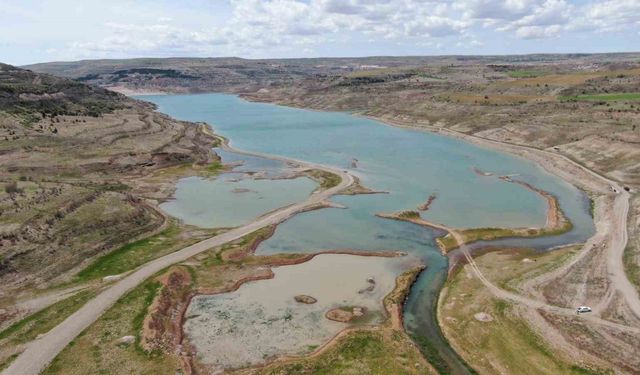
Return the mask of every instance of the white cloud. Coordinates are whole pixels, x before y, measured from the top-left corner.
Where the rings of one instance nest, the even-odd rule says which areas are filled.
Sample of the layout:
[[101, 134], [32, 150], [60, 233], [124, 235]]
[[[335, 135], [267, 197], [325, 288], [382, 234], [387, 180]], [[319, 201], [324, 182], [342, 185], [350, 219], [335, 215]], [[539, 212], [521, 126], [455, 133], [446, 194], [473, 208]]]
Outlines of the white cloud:
[[515, 35], [519, 38], [526, 39], [538, 39], [555, 37], [567, 29], [570, 25], [571, 19], [570, 14], [575, 11], [574, 7], [570, 5], [563, 0], [546, 0], [531, 7], [529, 14], [502, 24], [495, 29], [499, 31], [515, 31]]
[[463, 18], [475, 21], [486, 28], [494, 31], [514, 33], [516, 37], [524, 39], [538, 39], [555, 37], [570, 32], [582, 32], [599, 31], [604, 32], [630, 30], [640, 28], [640, 0], [609, 0], [603, 1], [593, 0], [587, 3], [578, 2], [572, 3], [567, 0], [455, 0], [453, 7], [463, 12]]
[[640, 27], [640, 1], [636, 0], [608, 0], [595, 2], [586, 6], [584, 10], [584, 16], [587, 22], [600, 31], [618, 31], [630, 28], [636, 28]]
[[[79, 5], [65, 15], [74, 14], [87, 30], [98, 30], [86, 35], [68, 32], [63, 36], [68, 40], [66, 49], [57, 44], [53, 54], [67, 58], [102, 56], [238, 55], [255, 56], [310, 54], [327, 49], [329, 43], [346, 45], [374, 40], [397, 46], [433, 46], [470, 48], [488, 44], [486, 37], [497, 39], [505, 36], [523, 39], [554, 38], [573, 33], [610, 32], [630, 32], [634, 36], [640, 27], [640, 0], [549, 0], [235, 0], [228, 0], [223, 7], [220, 2], [196, 2], [202, 9], [178, 5], [151, 7], [149, 11], [135, 3], [124, 6], [117, 0], [107, 6], [97, 0], [86, 0], [87, 4]], [[0, 4], [0, 10], [6, 10], [12, 17], [0, 15], [0, 23], [14, 19], [24, 7]], [[30, 14], [33, 25], [48, 12], [49, 7]], [[38, 38], [42, 33], [33, 32], [32, 38]], [[60, 0], [71, 6], [72, 0]], [[48, 21], [53, 23], [56, 17], [48, 17]], [[12, 33], [15, 26], [4, 31]]]
[[542, 26], [565, 25], [570, 19], [570, 14], [573, 8], [567, 4], [564, 0], [548, 0], [539, 6], [534, 8], [531, 13], [511, 23], [513, 27], [538, 26]]
[[425, 17], [410, 21], [406, 23], [405, 30], [406, 30], [405, 35], [416, 36], [441, 37], [459, 34], [467, 25], [466, 23], [444, 17], [434, 16], [427, 16]]
[[529, 14], [539, 1], [531, 0], [462, 0], [455, 2], [455, 8], [465, 13], [464, 16], [468, 18], [486, 21], [487, 20], [501, 20], [510, 21], [519, 19]]
[[185, 53], [208, 52], [214, 47], [229, 44], [229, 39], [224, 30], [207, 30], [191, 31], [164, 23], [158, 24], [132, 24], [109, 22], [104, 25], [111, 31], [108, 36], [96, 41], [74, 42], [69, 44], [69, 52], [75, 57], [108, 56], [115, 53], [125, 55], [141, 53], [153, 55], [165, 55], [164, 51], [172, 53], [181, 52]]
[[519, 38], [526, 39], [536, 39], [549, 38], [553, 37], [558, 36], [561, 31], [561, 26], [557, 25], [547, 26], [549, 27], [537, 26], [525, 26], [517, 28], [516, 34]]

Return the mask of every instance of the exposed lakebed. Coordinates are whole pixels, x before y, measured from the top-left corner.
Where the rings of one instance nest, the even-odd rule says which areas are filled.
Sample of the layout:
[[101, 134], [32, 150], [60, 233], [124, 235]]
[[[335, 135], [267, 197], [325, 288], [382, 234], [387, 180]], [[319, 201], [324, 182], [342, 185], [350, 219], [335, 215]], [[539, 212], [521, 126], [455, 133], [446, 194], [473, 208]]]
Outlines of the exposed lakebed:
[[[257, 254], [314, 252], [339, 248], [360, 249], [364, 251], [400, 250], [419, 256], [428, 266], [413, 287], [405, 312], [405, 324], [409, 332], [426, 340], [452, 373], [464, 373], [468, 370], [443, 340], [433, 314], [436, 298], [447, 274], [448, 262], [434, 244], [434, 231], [412, 224], [375, 217], [375, 213], [414, 210], [432, 194], [438, 195], [423, 215], [428, 220], [459, 228], [482, 227], [542, 227], [545, 222], [547, 204], [540, 195], [521, 186], [503, 181], [494, 176], [509, 175], [554, 195], [566, 217], [573, 223], [572, 231], [559, 236], [538, 238], [501, 240], [504, 245], [515, 246], [544, 247], [582, 241], [593, 233], [593, 225], [586, 196], [576, 188], [543, 170], [532, 162], [452, 138], [430, 133], [396, 128], [347, 114], [318, 112], [247, 102], [233, 96], [220, 94], [144, 96], [158, 105], [160, 110], [182, 120], [205, 121], [214, 126], [215, 131], [229, 138], [233, 146], [246, 150], [337, 166], [356, 174], [365, 186], [390, 194], [333, 197], [333, 201], [344, 205], [348, 209], [325, 209], [302, 213], [279, 225], [274, 235], [258, 247]], [[478, 174], [477, 170], [490, 172], [492, 176]], [[198, 193], [194, 193], [191, 200], [199, 200]]]
[[[364, 323], [379, 323], [384, 315], [383, 297], [394, 289], [396, 276], [417, 264], [415, 257], [392, 257], [360, 256], [344, 254], [321, 254], [302, 264], [277, 267], [273, 268], [274, 278], [244, 284], [235, 292], [213, 295], [201, 295], [193, 298], [186, 315], [184, 330], [191, 344], [197, 346], [200, 362], [218, 368], [234, 368], [255, 365], [277, 356], [301, 354], [310, 351], [319, 346], [346, 327], [347, 323], [330, 320], [324, 315], [332, 309], [359, 307], [364, 314], [358, 318]], [[310, 296], [316, 301], [311, 303], [302, 303], [295, 300], [296, 295]]]

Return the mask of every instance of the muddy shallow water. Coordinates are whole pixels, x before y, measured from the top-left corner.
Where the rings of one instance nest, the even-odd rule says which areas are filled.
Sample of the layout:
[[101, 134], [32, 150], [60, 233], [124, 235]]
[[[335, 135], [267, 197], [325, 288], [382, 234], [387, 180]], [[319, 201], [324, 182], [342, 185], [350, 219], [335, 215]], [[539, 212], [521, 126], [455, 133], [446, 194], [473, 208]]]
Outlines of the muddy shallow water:
[[[332, 321], [325, 317], [326, 312], [334, 308], [359, 306], [364, 308], [366, 312], [358, 321], [369, 324], [380, 322], [384, 316], [383, 297], [393, 289], [398, 275], [419, 263], [415, 257], [397, 257], [393, 258], [339, 254], [321, 254], [302, 264], [273, 268], [274, 278], [246, 283], [233, 293], [196, 296], [188, 308], [184, 328], [187, 339], [197, 348], [199, 361], [218, 368], [233, 368], [257, 365], [274, 356], [301, 354], [311, 351], [325, 342], [351, 324]], [[309, 295], [318, 301], [311, 304], [295, 302], [295, 295]]]
[[315, 182], [306, 177], [280, 179], [295, 172], [280, 162], [261, 158], [235, 154], [220, 150], [215, 150], [222, 158], [224, 164], [237, 165], [230, 171], [219, 175], [214, 178], [190, 177], [179, 179], [173, 199], [161, 204], [160, 208], [170, 215], [180, 219], [187, 224], [208, 228], [223, 227], [232, 227], [242, 225], [261, 215], [274, 209], [305, 200], [318, 186]]

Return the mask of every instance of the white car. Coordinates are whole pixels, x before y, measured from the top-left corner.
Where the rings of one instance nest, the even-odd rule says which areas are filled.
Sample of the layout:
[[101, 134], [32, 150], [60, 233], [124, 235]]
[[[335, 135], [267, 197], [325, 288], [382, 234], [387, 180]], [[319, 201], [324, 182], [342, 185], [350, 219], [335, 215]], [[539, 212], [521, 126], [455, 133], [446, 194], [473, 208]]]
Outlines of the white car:
[[578, 314], [583, 313], [587, 313], [592, 311], [592, 309], [590, 307], [586, 306], [582, 306], [578, 307], [577, 310], [576, 310]]

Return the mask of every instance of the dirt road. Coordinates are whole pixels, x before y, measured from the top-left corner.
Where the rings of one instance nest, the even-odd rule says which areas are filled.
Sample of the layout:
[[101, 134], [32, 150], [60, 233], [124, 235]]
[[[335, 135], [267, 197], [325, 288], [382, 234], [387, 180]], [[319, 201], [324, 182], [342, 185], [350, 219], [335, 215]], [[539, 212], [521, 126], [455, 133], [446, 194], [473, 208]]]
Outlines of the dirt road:
[[640, 297], [637, 290], [627, 277], [625, 272], [623, 260], [624, 251], [626, 247], [628, 239], [627, 228], [627, 222], [629, 207], [629, 193], [623, 190], [616, 198], [613, 207], [613, 224], [610, 232], [609, 245], [609, 253], [607, 257], [607, 269], [609, 278], [614, 288], [618, 290], [623, 296], [628, 306], [639, 319], [640, 317]]
[[591, 250], [591, 245], [603, 243], [606, 248], [607, 276], [611, 283], [612, 289], [608, 293], [601, 305], [605, 305], [617, 291], [621, 293], [628, 306], [635, 315], [640, 319], [640, 296], [637, 290], [629, 280], [624, 272], [623, 256], [627, 241], [627, 220], [630, 194], [624, 190], [622, 186], [616, 182], [551, 149], [541, 149], [492, 139], [480, 136], [467, 134], [451, 129], [433, 126], [418, 126], [400, 121], [391, 121], [374, 117], [375, 120], [394, 126], [444, 134], [458, 138], [478, 145], [492, 148], [518, 155], [535, 162], [547, 171], [580, 188], [599, 194], [614, 194], [615, 198], [613, 204], [605, 209], [612, 210], [611, 219], [608, 223], [596, 223], [597, 229], [602, 224], [603, 231], [599, 231], [587, 242], [578, 258], [573, 260], [572, 265]]
[[[549, 304], [545, 302], [507, 291], [498, 287], [486, 278], [475, 262], [469, 251], [468, 246], [464, 244], [464, 239], [460, 233], [442, 224], [431, 222], [423, 219], [422, 221], [427, 225], [450, 233], [460, 245], [460, 250], [465, 257], [473, 272], [476, 276], [491, 293], [498, 298], [508, 300], [528, 306], [535, 309], [541, 309], [558, 314], [565, 315], [576, 316], [575, 310], [571, 308], [565, 308]], [[640, 334], [640, 327], [634, 327], [616, 323], [599, 318], [594, 315], [581, 315], [582, 318], [593, 323], [619, 329], [628, 332]], [[626, 244], [626, 238], [619, 239]], [[624, 218], [626, 223], [626, 215], [619, 215]], [[626, 200], [622, 199], [619, 201], [623, 202]], [[624, 272], [621, 274], [626, 278]]]
[[[607, 267], [607, 273], [613, 289], [608, 295], [612, 296], [616, 290], [620, 292], [629, 307], [638, 318], [640, 318], [640, 294], [627, 277], [624, 269], [623, 256], [628, 240], [627, 229], [627, 222], [629, 207], [630, 194], [626, 191], [617, 182], [605, 177], [565, 156], [549, 150], [541, 150], [524, 146], [511, 144], [474, 136], [466, 136], [465, 139], [475, 138], [475, 143], [493, 145], [505, 150], [518, 150], [524, 153], [524, 156], [537, 162], [544, 168], [566, 180], [574, 184], [601, 194], [616, 194], [613, 204], [608, 208], [612, 210], [611, 220], [605, 233], [597, 233], [596, 236], [605, 236]], [[563, 168], [563, 166], [570, 166], [570, 168]], [[577, 170], [581, 173], [573, 173]]]
[[[342, 180], [338, 185], [329, 189], [313, 193], [306, 201], [285, 207], [262, 217], [246, 225], [205, 240], [144, 264], [136, 270], [122, 279], [116, 282], [43, 336], [27, 345], [26, 350], [20, 354], [10, 366], [1, 373], [5, 375], [37, 375], [79, 334], [96, 320], [123, 295], [160, 271], [172, 265], [183, 261], [197, 254], [242, 237], [259, 229], [271, 225], [279, 223], [298, 213], [327, 199], [354, 184], [354, 178], [345, 171], [322, 165], [259, 154], [258, 156], [296, 163], [305, 167], [319, 169], [340, 175]], [[245, 152], [240, 152], [249, 155], [257, 155]], [[232, 151], [238, 151], [225, 146]]]
[[[508, 300], [531, 307], [535, 309], [540, 309], [558, 314], [565, 315], [576, 316], [576, 310], [552, 305], [539, 300], [534, 299], [521, 295], [507, 291], [498, 287], [486, 278], [477, 265], [470, 253], [467, 246], [463, 244], [464, 240], [460, 234], [443, 225], [437, 224], [431, 224], [436, 228], [447, 231], [461, 244], [460, 248], [472, 270], [476, 276], [491, 293], [498, 298]], [[640, 327], [634, 327], [616, 323], [599, 318], [594, 315], [581, 315], [581, 318], [596, 324], [618, 329], [624, 331], [640, 334]]]

